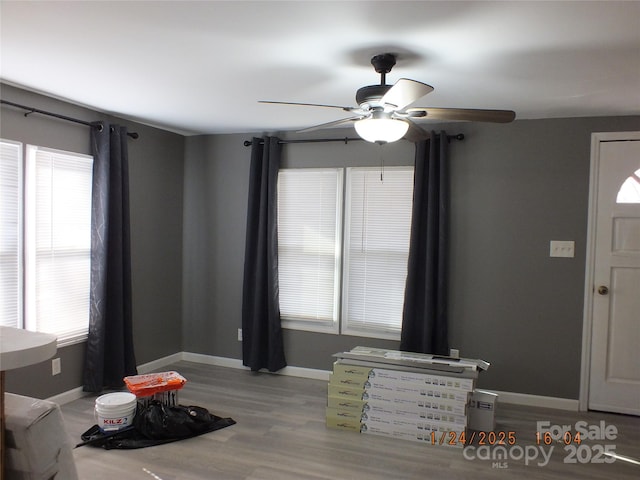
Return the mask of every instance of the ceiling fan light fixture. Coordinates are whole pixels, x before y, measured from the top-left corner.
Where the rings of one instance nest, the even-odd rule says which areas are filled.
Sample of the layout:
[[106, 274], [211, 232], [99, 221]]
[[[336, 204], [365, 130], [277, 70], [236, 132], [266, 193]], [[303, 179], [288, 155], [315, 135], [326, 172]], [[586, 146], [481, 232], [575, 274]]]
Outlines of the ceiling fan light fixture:
[[363, 86], [356, 91], [356, 107], [324, 104], [274, 101], [261, 101], [266, 103], [335, 108], [356, 115], [310, 127], [297, 132], [305, 132], [323, 128], [353, 123], [359, 136], [368, 142], [381, 144], [394, 142], [404, 137], [409, 141], [414, 142], [430, 138], [430, 133], [411, 120], [428, 117], [438, 120], [461, 121], [475, 121], [501, 123], [507, 123], [515, 120], [515, 112], [508, 110], [500, 110], [452, 108], [410, 107], [418, 100], [434, 90], [432, 86], [415, 80], [401, 78], [392, 85], [386, 85], [386, 75], [396, 63], [396, 55], [391, 53], [373, 56], [371, 62], [376, 72], [380, 74], [380, 84]]
[[354, 127], [359, 136], [368, 142], [381, 144], [394, 142], [403, 138], [409, 128], [409, 124], [405, 121], [400, 119], [386, 118], [366, 118], [355, 122]]

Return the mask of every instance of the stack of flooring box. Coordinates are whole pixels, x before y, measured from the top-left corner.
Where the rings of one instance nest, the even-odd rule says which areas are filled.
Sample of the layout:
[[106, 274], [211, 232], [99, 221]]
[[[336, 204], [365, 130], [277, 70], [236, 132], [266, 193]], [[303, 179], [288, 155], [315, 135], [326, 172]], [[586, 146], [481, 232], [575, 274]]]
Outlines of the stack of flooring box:
[[357, 347], [349, 352], [335, 354], [336, 359], [328, 387], [326, 422], [328, 427], [370, 434], [382, 435], [440, 445], [462, 445], [468, 422], [468, 404], [480, 371], [488, 368], [489, 364], [481, 360], [455, 359], [419, 354], [361, 347]]

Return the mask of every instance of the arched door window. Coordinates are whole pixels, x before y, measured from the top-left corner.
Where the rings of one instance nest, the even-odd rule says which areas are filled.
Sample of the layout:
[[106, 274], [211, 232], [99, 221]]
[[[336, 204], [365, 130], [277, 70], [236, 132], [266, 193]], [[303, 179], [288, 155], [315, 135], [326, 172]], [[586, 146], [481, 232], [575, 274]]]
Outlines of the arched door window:
[[624, 181], [618, 192], [617, 196], [616, 203], [640, 203], [640, 169], [636, 171]]

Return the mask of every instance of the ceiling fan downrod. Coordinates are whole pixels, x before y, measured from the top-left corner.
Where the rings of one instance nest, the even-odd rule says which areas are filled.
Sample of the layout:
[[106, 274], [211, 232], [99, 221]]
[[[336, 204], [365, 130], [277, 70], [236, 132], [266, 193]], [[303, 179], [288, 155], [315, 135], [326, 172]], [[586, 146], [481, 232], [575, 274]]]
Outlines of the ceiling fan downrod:
[[356, 102], [363, 110], [368, 111], [372, 105], [378, 102], [392, 86], [386, 84], [386, 74], [390, 72], [393, 67], [396, 63], [396, 55], [389, 53], [372, 56], [371, 63], [375, 70], [381, 77], [380, 84], [361, 87], [356, 93]]

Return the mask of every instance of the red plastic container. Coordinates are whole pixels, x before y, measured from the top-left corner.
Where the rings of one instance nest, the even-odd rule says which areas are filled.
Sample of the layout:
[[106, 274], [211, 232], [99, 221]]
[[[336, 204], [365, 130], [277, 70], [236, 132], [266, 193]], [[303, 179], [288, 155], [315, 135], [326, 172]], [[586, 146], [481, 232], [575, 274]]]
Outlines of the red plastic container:
[[181, 389], [186, 382], [185, 378], [175, 371], [164, 372], [147, 374], [125, 377], [124, 382], [131, 393], [135, 394], [137, 398], [144, 397], [148, 397], [158, 393]]

